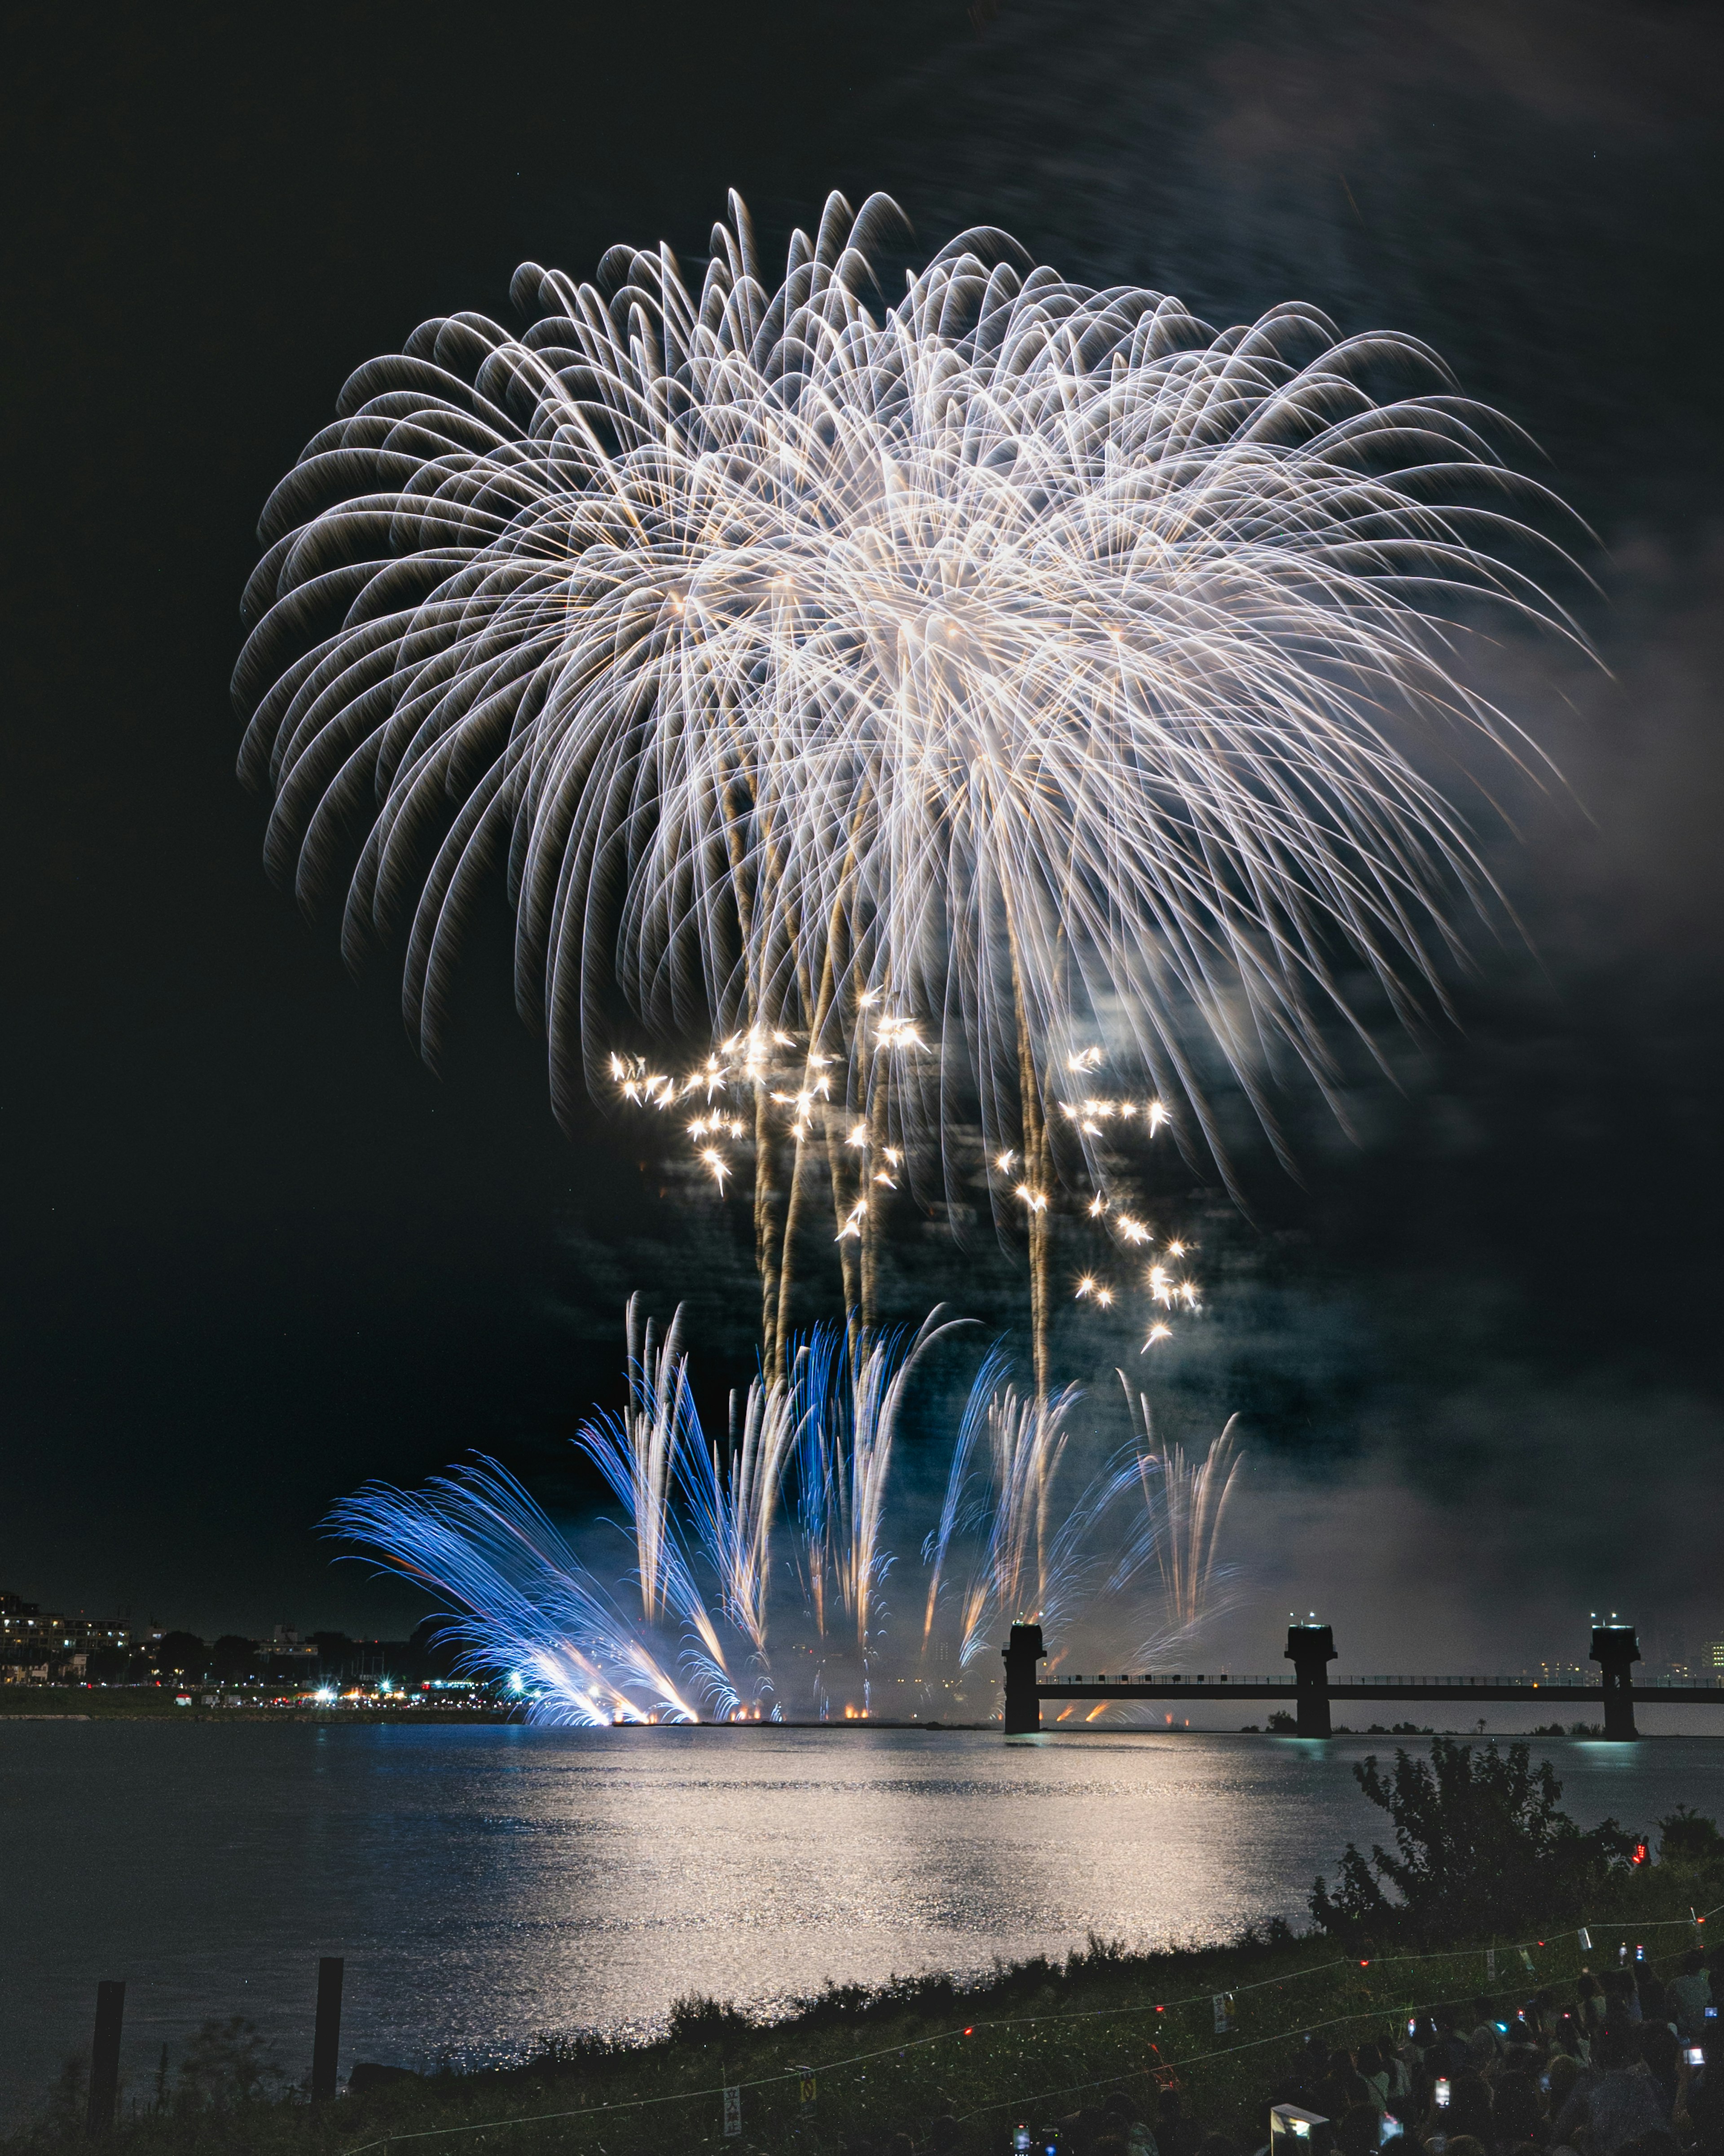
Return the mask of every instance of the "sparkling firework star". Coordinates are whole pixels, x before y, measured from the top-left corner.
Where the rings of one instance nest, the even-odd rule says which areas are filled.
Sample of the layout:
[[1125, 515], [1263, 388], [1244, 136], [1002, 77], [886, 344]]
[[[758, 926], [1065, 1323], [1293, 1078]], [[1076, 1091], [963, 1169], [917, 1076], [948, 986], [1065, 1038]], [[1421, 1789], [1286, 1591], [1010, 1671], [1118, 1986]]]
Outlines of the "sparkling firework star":
[[[1142, 1061], [1156, 1093], [1183, 1097], [1219, 1158], [1202, 1072], [1208, 1040], [1273, 1133], [1267, 1087], [1277, 1044], [1340, 1106], [1330, 1031], [1367, 1033], [1339, 961], [1360, 962], [1402, 1017], [1450, 943], [1455, 903], [1485, 904], [1490, 880], [1459, 818], [1396, 742], [1402, 720], [1449, 721], [1516, 751], [1516, 731], [1462, 680], [1435, 618], [1482, 598], [1548, 624], [1556, 610], [1507, 557], [1533, 536], [1501, 507], [1457, 498], [1507, 485], [1487, 413], [1457, 397], [1432, 354], [1399, 335], [1344, 337], [1297, 303], [1217, 335], [1164, 295], [1076, 286], [990, 230], [960, 234], [879, 312], [867, 252], [898, 216], [880, 196], [854, 216], [836, 195], [769, 292], [739, 200], [693, 290], [668, 250], [612, 249], [592, 285], [529, 264], [516, 277], [520, 335], [472, 313], [426, 323], [398, 354], [365, 366], [265, 511], [234, 691], [248, 723], [241, 771], [275, 793], [267, 858], [308, 903], [341, 874], [346, 831], [365, 832], [343, 929], [350, 957], [405, 920], [408, 1019], [434, 1056], [462, 921], [477, 882], [501, 860], [517, 918], [516, 1000], [546, 1030], [558, 1111], [602, 1069], [618, 995], [665, 1035], [779, 1027], [844, 1063], [849, 1110], [939, 1129], [954, 1094], [977, 1096], [989, 1146], [1014, 1148], [1033, 1194], [1054, 1171], [1044, 1111], [1051, 1074], [1098, 1034]], [[871, 998], [922, 1016], [942, 1053], [916, 1070], [865, 1040]], [[1030, 1208], [1038, 1392], [1046, 1394], [1047, 1214]], [[1363, 377], [1386, 362], [1429, 388], [1378, 403]]]
[[[680, 1122], [698, 1166], [721, 1194], [740, 1173], [752, 1184], [757, 1269], [762, 1286], [762, 1360], [767, 1371], [782, 1373], [788, 1340], [796, 1240], [810, 1182], [809, 1155], [828, 1178], [845, 1308], [850, 1314], [852, 1342], [875, 1327], [877, 1260], [885, 1196], [905, 1180], [905, 1155], [880, 1118], [856, 1120], [834, 1087], [832, 1058], [811, 1047], [805, 1035], [756, 1026], [715, 1045], [706, 1056], [678, 1074], [659, 1069], [645, 1056], [611, 1055], [608, 1068], [615, 1095], [628, 1108]], [[923, 1046], [912, 1024], [886, 1014], [870, 1015], [875, 1047], [902, 1061]], [[788, 1204], [774, 1203], [787, 1185]]]

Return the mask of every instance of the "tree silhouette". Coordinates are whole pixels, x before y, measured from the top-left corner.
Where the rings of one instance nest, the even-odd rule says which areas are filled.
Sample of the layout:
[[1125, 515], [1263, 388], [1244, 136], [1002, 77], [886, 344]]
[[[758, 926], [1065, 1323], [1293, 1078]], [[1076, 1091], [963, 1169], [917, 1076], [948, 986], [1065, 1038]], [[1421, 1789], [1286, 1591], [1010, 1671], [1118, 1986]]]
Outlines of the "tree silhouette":
[[1393, 1819], [1398, 1856], [1374, 1845], [1368, 1858], [1348, 1843], [1332, 1896], [1320, 1876], [1309, 1904], [1318, 1926], [1331, 1933], [1405, 1931], [1432, 1935], [1513, 1928], [1523, 1920], [1547, 1922], [1574, 1913], [1588, 1887], [1601, 1871], [1628, 1864], [1637, 1840], [1609, 1820], [1586, 1832], [1557, 1807], [1562, 1788], [1548, 1761], [1533, 1766], [1526, 1743], [1516, 1742], [1503, 1755], [1493, 1742], [1480, 1749], [1437, 1737], [1428, 1763], [1398, 1748], [1392, 1777], [1381, 1773], [1374, 1754], [1352, 1770], [1365, 1796]]
[[165, 1677], [179, 1677], [192, 1681], [203, 1677], [208, 1667], [208, 1650], [203, 1639], [183, 1630], [166, 1632], [156, 1646], [156, 1660], [158, 1673]]

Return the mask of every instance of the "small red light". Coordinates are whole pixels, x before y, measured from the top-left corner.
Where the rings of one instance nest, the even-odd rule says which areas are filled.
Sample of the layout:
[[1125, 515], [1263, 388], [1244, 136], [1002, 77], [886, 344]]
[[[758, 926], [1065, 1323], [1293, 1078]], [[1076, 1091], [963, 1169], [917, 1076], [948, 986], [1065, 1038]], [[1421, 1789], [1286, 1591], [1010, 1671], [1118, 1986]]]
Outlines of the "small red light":
[[974, 2034], [973, 2027], [966, 2027], [962, 2033], [966, 2036], [969, 2036]]
[[1362, 1959], [1359, 1965], [1362, 1969], [1368, 1968], [1369, 1964], [1368, 1959]]

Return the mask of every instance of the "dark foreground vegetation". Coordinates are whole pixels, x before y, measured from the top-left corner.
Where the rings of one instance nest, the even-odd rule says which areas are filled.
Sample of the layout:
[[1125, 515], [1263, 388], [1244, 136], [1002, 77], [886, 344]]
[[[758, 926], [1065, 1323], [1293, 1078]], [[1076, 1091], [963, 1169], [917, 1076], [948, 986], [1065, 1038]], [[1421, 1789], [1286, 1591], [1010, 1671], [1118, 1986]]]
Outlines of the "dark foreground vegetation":
[[[1510, 2097], [1528, 2065], [1602, 2046], [1606, 1999], [1639, 1982], [1657, 2014], [1666, 1980], [1691, 1970], [1710, 1928], [1694, 1920], [1724, 1902], [1724, 1843], [1711, 1822], [1680, 1807], [1646, 1840], [1612, 1824], [1586, 1835], [1557, 1810], [1560, 1786], [1518, 1746], [1480, 1748], [1436, 1742], [1430, 1758], [1355, 1770], [1393, 1823], [1394, 1851], [1347, 1851], [1333, 1890], [1317, 1881], [1306, 1935], [1278, 1922], [1220, 1948], [1136, 1953], [1098, 1939], [1060, 1964], [1038, 1958], [967, 1984], [937, 1977], [896, 1983], [877, 1993], [837, 1988], [769, 2025], [708, 1999], [684, 2001], [664, 2039], [646, 2046], [552, 2039], [512, 2070], [388, 2076], [359, 2069], [341, 2100], [314, 2107], [274, 2070], [257, 2033], [244, 2020], [208, 2025], [179, 2067], [122, 2095], [114, 2156], [323, 2156], [394, 2147], [427, 2156], [476, 2150], [639, 2156], [705, 2147], [826, 2156], [1009, 2151], [1018, 2124], [1054, 2129], [1075, 2156], [1233, 2156], [1262, 2147], [1270, 2103], [1293, 2100], [1337, 2119], [1339, 2156], [1371, 2156], [1380, 2110], [1401, 2103], [1411, 2156], [1427, 2123], [1443, 2045], [1455, 2044], [1456, 2100], [1475, 2103], [1465, 2045], [1485, 2015], [1504, 2030], [1494, 2069]], [[7, 2156], [85, 2146], [84, 2061], [73, 2061], [43, 2118], [0, 2144]], [[1551, 2142], [1554, 2114], [1475, 2143], [1535, 2153]], [[1453, 2119], [1447, 2156], [1471, 2156]]]

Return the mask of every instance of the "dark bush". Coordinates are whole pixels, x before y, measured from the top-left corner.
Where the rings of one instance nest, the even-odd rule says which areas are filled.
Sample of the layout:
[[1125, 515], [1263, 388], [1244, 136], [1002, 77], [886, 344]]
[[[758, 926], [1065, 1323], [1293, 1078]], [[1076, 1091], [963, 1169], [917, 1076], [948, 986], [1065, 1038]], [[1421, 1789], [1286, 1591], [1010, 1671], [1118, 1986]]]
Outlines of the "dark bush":
[[1398, 1749], [1392, 1778], [1381, 1774], [1374, 1754], [1352, 1770], [1364, 1795], [1393, 1819], [1398, 1856], [1375, 1845], [1367, 1859], [1349, 1843], [1332, 1895], [1320, 1876], [1310, 1899], [1311, 1912], [1320, 1928], [1334, 1933], [1402, 1929], [1424, 1934], [1511, 1929], [1523, 1918], [1544, 1923], [1576, 1912], [1587, 1887], [1604, 1871], [1628, 1866], [1636, 1840], [1609, 1820], [1586, 1833], [1557, 1807], [1562, 1788], [1549, 1762], [1533, 1766], [1526, 1743], [1516, 1743], [1503, 1755], [1494, 1742], [1480, 1748], [1439, 1738], [1434, 1739], [1429, 1763]]
[[692, 1994], [675, 2002], [669, 2018], [669, 2034], [674, 2041], [699, 2043], [718, 2042], [726, 2038], [742, 2039], [754, 2033], [753, 2024], [731, 2004]]
[[255, 1651], [252, 1641], [239, 1635], [228, 1635], [218, 1637], [210, 1650], [208, 1661], [210, 1673], [220, 1681], [231, 1683], [249, 1681], [255, 1673]]
[[175, 1630], [166, 1633], [156, 1645], [156, 1661], [157, 1671], [163, 1678], [177, 1677], [190, 1681], [201, 1680], [208, 1666], [208, 1650], [202, 1638], [184, 1631]]
[[1678, 1804], [1672, 1812], [1656, 1821], [1660, 1834], [1660, 1856], [1664, 1861], [1703, 1862], [1724, 1859], [1724, 1840], [1715, 1821], [1684, 1804]]

